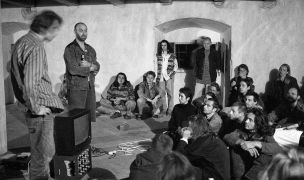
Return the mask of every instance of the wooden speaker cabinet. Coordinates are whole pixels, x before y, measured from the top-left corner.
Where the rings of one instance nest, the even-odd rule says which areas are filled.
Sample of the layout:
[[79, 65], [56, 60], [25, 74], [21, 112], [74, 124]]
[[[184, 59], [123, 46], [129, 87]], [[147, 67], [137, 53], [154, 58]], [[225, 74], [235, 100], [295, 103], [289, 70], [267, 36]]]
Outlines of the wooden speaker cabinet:
[[63, 180], [70, 179], [80, 179], [92, 169], [92, 164], [91, 149], [89, 145], [87, 148], [86, 148], [78, 154], [76, 154], [72, 156], [61, 156], [55, 155], [53, 159], [54, 161], [54, 175], [56, 180], [59, 179], [65, 179]]

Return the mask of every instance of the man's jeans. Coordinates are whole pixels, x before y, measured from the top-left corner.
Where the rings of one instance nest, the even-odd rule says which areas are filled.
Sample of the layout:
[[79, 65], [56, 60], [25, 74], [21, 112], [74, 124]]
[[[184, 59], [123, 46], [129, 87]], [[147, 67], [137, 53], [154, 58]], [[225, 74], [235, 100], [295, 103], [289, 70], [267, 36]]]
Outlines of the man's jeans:
[[53, 129], [54, 119], [55, 115], [53, 114], [45, 116], [38, 116], [27, 113], [26, 116], [26, 120], [29, 132], [30, 138], [31, 155], [30, 170], [29, 174], [30, 180], [44, 180], [49, 178], [49, 163], [53, 157], [55, 153], [55, 147], [54, 142]]

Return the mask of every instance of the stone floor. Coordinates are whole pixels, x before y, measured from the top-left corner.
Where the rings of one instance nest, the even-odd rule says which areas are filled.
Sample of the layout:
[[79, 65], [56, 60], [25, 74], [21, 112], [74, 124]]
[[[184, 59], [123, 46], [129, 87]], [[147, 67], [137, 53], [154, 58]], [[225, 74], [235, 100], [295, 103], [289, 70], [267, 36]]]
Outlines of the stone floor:
[[[131, 143], [145, 147], [156, 133], [160, 132], [167, 127], [167, 123], [169, 119], [168, 116], [156, 119], [151, 118], [143, 121], [134, 119], [126, 120], [122, 118], [112, 119], [105, 115], [98, 115], [95, 122], [92, 123], [92, 131], [93, 137], [91, 145], [105, 150], [106, 151], [119, 150], [118, 146], [122, 143]], [[128, 177], [129, 173], [129, 166], [134, 159], [136, 154], [140, 153], [143, 148], [139, 148], [127, 153], [126, 152], [118, 151], [116, 156], [113, 157], [107, 154], [102, 156], [92, 158], [93, 168], [89, 173], [81, 179], [91, 179], [89, 180], [98, 179], [102, 180], [105, 179], [124, 179]], [[7, 113], [6, 115], [7, 119], [7, 128], [8, 148], [9, 150], [7, 154], [13, 153], [17, 150], [22, 151], [28, 151], [29, 139], [24, 116], [17, 109], [15, 105], [9, 105], [6, 107]], [[24, 174], [17, 177], [12, 177], [14, 173], [10, 172], [10, 170], [5, 169], [5, 173], [11, 177], [6, 179], [28, 179], [26, 170], [18, 173]], [[129, 126], [129, 129], [125, 131], [118, 129], [118, 126], [126, 122]]]

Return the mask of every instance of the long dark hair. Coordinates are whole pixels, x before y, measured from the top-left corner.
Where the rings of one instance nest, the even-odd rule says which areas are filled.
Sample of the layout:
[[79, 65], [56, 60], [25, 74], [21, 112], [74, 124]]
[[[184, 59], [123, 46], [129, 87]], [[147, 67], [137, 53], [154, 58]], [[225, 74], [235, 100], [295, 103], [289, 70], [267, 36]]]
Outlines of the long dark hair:
[[256, 133], [262, 137], [268, 136], [272, 136], [273, 134], [273, 130], [269, 125], [267, 117], [260, 108], [251, 108], [247, 110], [247, 114], [251, 113], [255, 115], [255, 120], [254, 118]]
[[158, 43], [157, 54], [157, 56], [161, 56], [162, 54], [162, 49], [161, 45], [162, 43], [166, 43], [167, 45], [167, 53], [170, 54], [168, 53], [173, 53], [174, 52], [173, 49], [170, 44], [167, 40], [162, 40], [162, 41]]
[[190, 123], [189, 127], [192, 129], [192, 139], [194, 139], [194, 140], [201, 136], [207, 135], [213, 132], [211, 131], [208, 120], [202, 115], [198, 114], [200, 115], [195, 115], [191, 116], [188, 118]]
[[125, 73], [121, 72], [119, 72], [116, 76], [115, 80], [112, 85], [116, 87], [119, 87], [118, 78], [119, 75], [123, 75], [125, 79], [125, 82], [122, 84], [125, 86], [131, 83], [127, 80], [127, 77]]
[[159, 167], [159, 179], [162, 180], [194, 180], [195, 178], [195, 172], [194, 168], [189, 161], [185, 156], [177, 152], [173, 152], [171, 153], [166, 155], [162, 160]]

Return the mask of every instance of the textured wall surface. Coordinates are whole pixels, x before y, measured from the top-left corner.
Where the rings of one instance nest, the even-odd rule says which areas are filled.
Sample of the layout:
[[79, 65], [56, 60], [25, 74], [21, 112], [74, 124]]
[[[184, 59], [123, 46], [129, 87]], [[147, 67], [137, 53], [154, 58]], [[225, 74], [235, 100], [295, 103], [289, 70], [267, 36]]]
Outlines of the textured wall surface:
[[[4, 88], [3, 67], [3, 56], [0, 56], [0, 94], [0, 155], [5, 153], [7, 150], [7, 142], [6, 119], [5, 100]], [[1, 4], [1, 0], [0, 1], [0, 18], [2, 15]], [[2, 43], [0, 43], [0, 55], [2, 54]], [[0, 34], [2, 34], [2, 26], [0, 23]], [[0, 42], [2, 42], [2, 36], [0, 36]]]
[[[265, 84], [268, 80], [268, 75], [271, 69], [277, 68], [283, 63], [287, 63], [291, 64], [292, 74], [300, 81], [303, 75], [302, 71], [304, 55], [303, 51], [304, 47], [304, 20], [304, 1], [300, 0], [279, 0], [277, 6], [270, 9], [264, 8], [262, 2], [235, 1], [229, 2], [222, 8], [216, 8], [211, 2], [174, 2], [172, 5], [164, 6], [160, 4], [133, 4], [122, 7], [116, 7], [112, 5], [72, 7], [51, 7], [64, 18], [64, 24], [60, 33], [56, 39], [46, 45], [46, 49], [49, 62], [49, 70], [54, 86], [55, 91], [58, 91], [60, 82], [65, 70], [63, 58], [64, 47], [74, 39], [73, 28], [74, 24], [81, 21], [87, 24], [89, 34], [87, 42], [95, 48], [98, 60], [101, 65], [101, 69], [96, 78], [96, 90], [98, 94], [105, 92], [112, 77], [121, 71], [125, 72], [131, 82], [135, 85], [140, 81], [143, 73], [149, 70], [153, 70], [153, 60], [155, 60], [156, 33], [155, 26], [165, 22], [177, 19], [193, 17], [204, 18], [222, 22], [231, 26], [232, 56], [232, 68], [242, 63], [246, 63], [250, 69], [249, 75], [254, 78], [257, 92], [264, 92]], [[1, 22], [13, 22], [28, 23], [22, 17], [19, 9], [2, 9]], [[14, 34], [7, 34], [3, 37], [16, 42], [15, 33], [19, 32], [14, 32]], [[14, 42], [4, 42], [3, 47], [4, 53], [9, 51], [10, 43]], [[189, 41], [193, 40], [193, 34], [189, 35]], [[186, 39], [187, 34], [177, 39]], [[181, 33], [187, 31], [187, 29], [180, 29]], [[188, 32], [195, 32], [190, 27]], [[181, 35], [177, 31], [173, 33]], [[173, 38], [168, 33], [168, 37]], [[38, 8], [41, 10], [46, 8]]]

